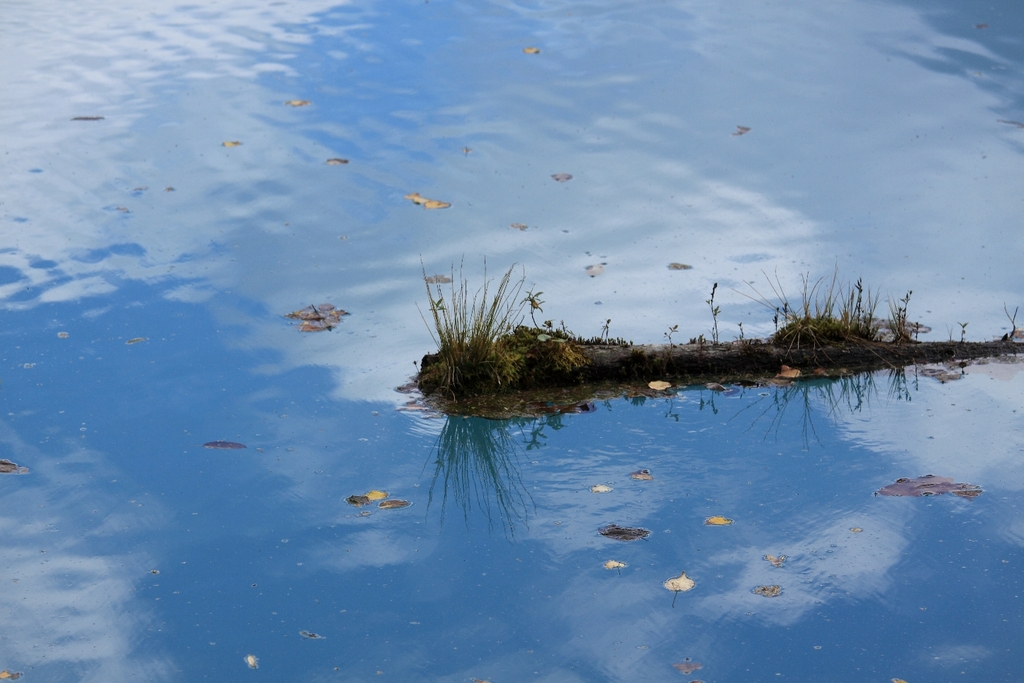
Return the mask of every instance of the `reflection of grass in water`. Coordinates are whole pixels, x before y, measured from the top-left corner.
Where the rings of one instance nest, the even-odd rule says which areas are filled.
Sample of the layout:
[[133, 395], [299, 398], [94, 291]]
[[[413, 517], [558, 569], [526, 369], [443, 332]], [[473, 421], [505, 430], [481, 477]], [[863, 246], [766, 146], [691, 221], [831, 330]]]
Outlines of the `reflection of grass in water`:
[[[797, 382], [773, 392], [762, 412], [754, 420], [751, 427], [770, 414], [770, 424], [766, 434], [774, 433], [777, 439], [782, 425], [783, 417], [793, 404], [801, 408], [801, 433], [806, 447], [811, 434], [820, 442], [815, 427], [813, 417], [816, 408], [825, 406], [829, 418], [838, 421], [845, 415], [854, 415], [869, 407], [879, 396], [879, 389], [876, 382], [876, 373], [865, 373], [832, 379], [826, 379]], [[912, 400], [907, 378], [903, 368], [889, 371], [887, 401], [908, 401]]]
[[510, 433], [509, 428], [521, 421], [500, 421], [452, 416], [447, 418], [437, 441], [434, 477], [429, 491], [428, 506], [433, 502], [435, 486], [442, 485], [441, 508], [442, 524], [450, 497], [461, 509], [468, 525], [471, 508], [477, 507], [486, 513], [489, 528], [493, 528], [496, 518], [507, 535], [514, 536], [516, 523], [526, 523], [529, 506], [533, 501], [522, 481], [518, 468], [519, 445]]

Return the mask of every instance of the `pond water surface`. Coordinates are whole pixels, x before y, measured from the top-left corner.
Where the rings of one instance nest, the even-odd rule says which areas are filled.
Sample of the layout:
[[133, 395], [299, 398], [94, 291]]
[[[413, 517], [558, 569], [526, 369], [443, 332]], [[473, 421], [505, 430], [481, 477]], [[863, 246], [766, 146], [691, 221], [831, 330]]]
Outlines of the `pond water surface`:
[[[712, 285], [722, 339], [771, 334], [771, 310], [753, 300], [779, 287], [798, 300], [802, 279], [841, 274], [895, 300], [912, 291], [908, 314], [930, 328], [921, 339], [991, 339], [1007, 333], [1021, 297], [1024, 13], [1018, 3], [740, 2], [275, 2], [88, 2], [7, 2], [0, 27], [0, 150], [0, 457], [17, 466], [0, 477], [0, 671], [39, 681], [247, 680], [255, 676], [316, 681], [1020, 681], [1023, 628], [1024, 380], [1016, 363], [980, 363], [936, 377], [927, 368], [762, 388], [680, 387], [659, 396], [597, 400], [594, 412], [505, 421], [438, 417], [401, 409], [409, 398], [396, 392], [433, 344], [417, 308], [426, 305], [423, 276], [463, 271], [476, 284], [518, 263], [549, 317], [588, 337], [602, 332], [647, 343], [712, 334]], [[874, 496], [896, 480], [931, 474], [982, 488], [980, 495]], [[304, 333], [283, 314], [327, 301], [349, 313], [333, 331]], [[374, 490], [412, 505], [394, 509], [345, 502]], [[597, 532], [610, 524], [651, 530], [643, 540], [620, 542]], [[413, 192], [452, 206], [429, 211], [405, 198]], [[685, 572], [695, 587], [677, 594], [663, 584]]]

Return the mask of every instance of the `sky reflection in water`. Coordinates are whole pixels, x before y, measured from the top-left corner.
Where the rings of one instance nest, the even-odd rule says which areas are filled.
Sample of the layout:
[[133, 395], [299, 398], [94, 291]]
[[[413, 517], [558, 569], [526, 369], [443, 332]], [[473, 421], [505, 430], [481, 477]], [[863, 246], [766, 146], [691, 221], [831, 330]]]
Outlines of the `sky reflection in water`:
[[[1015, 499], [1021, 487], [1020, 376], [1014, 364], [973, 365], [961, 382], [879, 375], [838, 384], [600, 403], [596, 413], [510, 423], [419, 418], [394, 412], [400, 385], [431, 342], [414, 305], [425, 300], [420, 274], [444, 273], [463, 258], [470, 277], [518, 262], [548, 302], [543, 313], [589, 335], [611, 318], [611, 334], [653, 343], [674, 323], [684, 338], [710, 331], [704, 298], [718, 281], [724, 338], [770, 333], [770, 315], [743, 295], [775, 273], [793, 294], [803, 273], [839, 271], [897, 296], [912, 288], [911, 316], [933, 327], [932, 337], [994, 338], [1009, 328], [1001, 307], [1018, 302], [1022, 150], [1021, 107], [1021, 11], [1008, 2], [971, 17], [959, 6], [859, 3], [770, 7], [755, 3], [433, 3], [399, 5], [328, 2], [129, 6], [100, 2], [10, 5], [0, 32], [6, 105], [1, 106], [0, 302], [4, 306], [1, 454], [32, 471], [0, 477], [0, 560], [9, 588], [1, 593], [0, 665], [46, 681], [244, 677], [249, 652], [269, 675], [312, 678], [446, 680], [644, 680], [669, 676], [685, 656], [702, 662], [701, 680], [956, 678], [1014, 680], [1021, 615], [1015, 588], [1024, 524]], [[899, 477], [929, 473], [983, 486], [980, 498], [880, 499], [870, 494]], [[352, 312], [334, 332], [301, 336], [280, 315], [325, 300]], [[363, 517], [343, 499], [377, 487], [414, 505]], [[651, 538], [626, 545], [595, 533], [609, 522], [651, 528]], [[698, 586], [675, 602], [661, 584], [684, 569]], [[423, 211], [402, 198], [411, 191], [453, 203], [446, 211]], [[203, 450], [215, 438], [247, 443], [244, 452]], [[784, 593], [773, 600], [752, 594], [753, 586], [779, 583]], [[737, 519], [728, 529], [703, 526], [713, 513]], [[653, 483], [628, 479], [641, 466], [655, 473]], [[612, 557], [630, 565], [617, 573], [600, 567]], [[766, 553], [789, 558], [778, 570], [762, 559]]]

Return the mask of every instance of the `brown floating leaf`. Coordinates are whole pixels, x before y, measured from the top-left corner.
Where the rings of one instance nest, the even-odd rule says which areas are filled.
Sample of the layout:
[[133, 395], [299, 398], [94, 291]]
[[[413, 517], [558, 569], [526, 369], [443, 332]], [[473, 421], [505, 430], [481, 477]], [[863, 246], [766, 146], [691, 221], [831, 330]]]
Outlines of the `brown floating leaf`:
[[12, 672], [8, 670], [0, 671], [0, 679], [6, 679], [15, 680], [19, 678], [23, 675], [21, 672]]
[[701, 663], [693, 661], [687, 657], [680, 663], [674, 663], [672, 666], [676, 669], [684, 674], [689, 674], [696, 670], [703, 668]]
[[525, 54], [540, 54], [541, 50], [539, 48], [535, 47], [526, 47], [522, 49]]
[[603, 484], [599, 484], [591, 487], [590, 489], [592, 493], [605, 493], [613, 491], [612, 487]]
[[468, 154], [472, 152], [472, 148], [471, 148], [464, 146], [461, 151], [463, 151], [464, 155], [468, 156]]
[[765, 585], [763, 586], [758, 586], [753, 589], [753, 593], [766, 597], [776, 597], [781, 594], [781, 586], [777, 585]]
[[652, 481], [653, 477], [648, 469], [640, 469], [630, 474], [630, 477], [635, 480], [646, 481]]
[[399, 499], [382, 500], [377, 506], [381, 509], [398, 509], [407, 507], [411, 505], [411, 502]]
[[370, 504], [372, 502], [368, 496], [364, 495], [351, 495], [345, 499], [347, 503], [354, 506], [359, 507]]
[[73, 121], [95, 121], [104, 120], [105, 117], [101, 116], [77, 116], [70, 119]]
[[245, 445], [240, 443], [227, 441], [211, 441], [203, 444], [203, 448], [214, 449], [246, 449]]
[[6, 459], [0, 459], [0, 474], [9, 474], [13, 473], [15, 474], [22, 473], [21, 470], [25, 470], [26, 473], [28, 468], [21, 468], [15, 463]]
[[423, 197], [417, 193], [412, 193], [404, 196], [404, 198], [411, 201], [416, 204], [422, 205], [426, 209], [436, 209], [449, 208], [452, 204], [436, 200], [430, 199]]
[[687, 270], [692, 269], [692, 266], [687, 264], [673, 262], [667, 265], [670, 270]]
[[444, 275], [434, 275], [423, 278], [427, 284], [442, 284], [451, 283], [452, 281], [451, 277]]
[[258, 669], [258, 658], [251, 654], [248, 654], [244, 659], [248, 666], [253, 669]]
[[623, 527], [615, 524], [610, 524], [599, 529], [599, 533], [603, 536], [616, 540], [623, 541], [632, 541], [645, 538], [651, 534], [650, 530], [642, 528]]
[[749, 132], [751, 128], [743, 126], [737, 125], [736, 130], [731, 136], [741, 136]]
[[666, 390], [672, 386], [672, 384], [668, 382], [664, 381], [652, 381], [648, 383], [648, 387], [655, 390], [660, 391]]
[[57, 334], [58, 338], [65, 339], [69, 337], [69, 333], [65, 331], [62, 331]]
[[603, 263], [599, 264], [588, 265], [585, 269], [586, 274], [591, 277], [595, 277], [602, 274], [604, 272], [606, 264]]
[[695, 586], [695, 582], [691, 579], [687, 577], [684, 570], [679, 577], [671, 578], [665, 581], [663, 585], [666, 589], [677, 592], [683, 592], [691, 590]]
[[801, 372], [799, 369], [792, 368], [787, 365], [782, 365], [780, 371], [776, 377], [786, 379], [796, 378], [800, 376]]
[[627, 564], [619, 561], [613, 560], [607, 560], [603, 565], [604, 568], [608, 570], [618, 570], [624, 568], [628, 566]]
[[316, 306], [308, 306], [285, 315], [284, 317], [303, 321], [298, 330], [304, 332], [314, 332], [330, 330], [339, 324], [343, 316], [348, 315], [346, 311], [340, 309], [329, 303], [324, 303]]
[[326, 165], [344, 165], [349, 163], [349, 159], [339, 158], [331, 158], [326, 160]]
[[299, 633], [302, 637], [309, 639], [326, 639], [326, 637], [313, 632], [308, 631], [304, 630], [300, 630]]
[[296, 107], [300, 107], [309, 105], [311, 101], [305, 100], [290, 100], [283, 103], [289, 106]]
[[550, 176], [556, 181], [562, 183], [567, 182], [573, 179], [573, 177], [571, 174], [563, 173], [557, 173]]
[[981, 494], [982, 490], [979, 486], [963, 483], [954, 483], [952, 478], [936, 476], [928, 474], [914, 479], [906, 478], [898, 478], [895, 483], [888, 485], [877, 491], [874, 495], [915, 497], [937, 495], [949, 493], [962, 497], [972, 499]]
[[705, 388], [709, 389], [709, 390], [722, 392], [726, 391], [726, 387], [721, 384], [713, 382], [705, 384]]
[[714, 526], [721, 526], [734, 524], [733, 523], [734, 520], [727, 518], [723, 516], [712, 516], [705, 519], [705, 525]]
[[769, 562], [775, 567], [782, 567], [784, 562], [786, 559], [786, 555], [774, 556], [766, 554], [764, 557], [765, 560]]
[[240, 146], [243, 144], [239, 141], [226, 141], [222, 143], [222, 146], [227, 147], [235, 147]]
[[514, 223], [510, 224], [511, 229], [512, 228], [520, 231], [524, 231], [528, 229], [528, 227], [526, 224], [518, 223]]
[[175, 188], [170, 186], [166, 187], [165, 186], [165, 192], [174, 192], [175, 190]]
[[147, 341], [147, 338], [143, 337], [137, 337], [128, 340], [124, 343], [127, 345], [131, 345]]

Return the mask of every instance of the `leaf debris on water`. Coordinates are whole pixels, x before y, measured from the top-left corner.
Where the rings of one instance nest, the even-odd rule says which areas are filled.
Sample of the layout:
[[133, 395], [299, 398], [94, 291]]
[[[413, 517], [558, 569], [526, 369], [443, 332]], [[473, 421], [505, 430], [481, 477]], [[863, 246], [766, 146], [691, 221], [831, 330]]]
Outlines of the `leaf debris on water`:
[[345, 311], [329, 303], [323, 303], [316, 306], [311, 305], [287, 314], [283, 317], [291, 319], [301, 320], [302, 324], [298, 327], [300, 332], [315, 332], [331, 330], [339, 324], [343, 316], [350, 315]]
[[787, 365], [782, 365], [780, 370], [776, 377], [786, 379], [796, 378], [800, 376], [801, 372], [799, 369], [792, 368]]
[[383, 500], [378, 504], [378, 508], [383, 509], [399, 509], [411, 506], [411, 501], [399, 499], [390, 499], [388, 500]]
[[687, 270], [692, 269], [692, 266], [687, 264], [673, 262], [668, 264], [668, 268], [671, 270]]
[[914, 479], [906, 478], [900, 478], [894, 483], [881, 488], [875, 495], [916, 497], [938, 495], [946, 493], [952, 493], [957, 496], [972, 499], [983, 493], [981, 488], [972, 484], [962, 483], [954, 483], [953, 478], [937, 476], [929, 474]]
[[15, 680], [19, 678], [23, 675], [22, 672], [12, 672], [6, 669], [0, 672], [0, 679], [6, 679]]
[[712, 516], [705, 519], [704, 524], [710, 526], [722, 526], [729, 525], [733, 524], [734, 520], [723, 516], [717, 515], [716, 516]]
[[726, 387], [719, 383], [714, 382], [710, 382], [703, 385], [709, 390], [722, 392], [726, 391]]
[[299, 633], [303, 638], [316, 640], [321, 639], [326, 639], [326, 637], [313, 632], [308, 631], [304, 630], [300, 630]]
[[69, 337], [69, 333], [65, 331], [62, 331], [57, 334], [58, 338], [65, 339]]
[[608, 570], [618, 570], [624, 568], [628, 566], [627, 564], [616, 560], [607, 560], [603, 565], [604, 568]]
[[585, 273], [590, 277], [595, 277], [604, 273], [606, 263], [597, 264], [589, 265], [585, 268]]
[[590, 489], [592, 493], [605, 493], [613, 491], [612, 487], [602, 484], [597, 485], [593, 485]]
[[372, 502], [367, 496], [363, 495], [351, 495], [345, 499], [347, 503], [354, 506], [359, 507], [370, 504]]
[[411, 193], [404, 196], [404, 198], [411, 201], [416, 204], [421, 205], [426, 209], [440, 209], [449, 208], [452, 204], [445, 202], [423, 197], [417, 193]]
[[225, 449], [229, 450], [242, 449], [248, 448], [244, 444], [228, 441], [212, 441], [203, 444], [203, 448], [214, 449]]
[[308, 106], [311, 102], [307, 100], [302, 100], [295, 99], [289, 100], [283, 104], [294, 107], [299, 107]]
[[859, 527], [851, 527], [850, 530], [851, 533], [861, 533], [863, 532], [863, 528]]
[[0, 459], [0, 474], [25, 474], [29, 472], [28, 468], [19, 466], [15, 463], [7, 459]]
[[73, 121], [95, 121], [104, 120], [105, 116], [77, 116], [70, 119]]
[[511, 223], [509, 228], [515, 229], [520, 231], [524, 231], [528, 229], [528, 225], [520, 223]]
[[127, 345], [131, 345], [143, 342], [149, 340], [144, 337], [137, 337], [128, 340], [124, 343]]
[[539, 48], [530, 46], [532, 47], [525, 47], [522, 51], [526, 54], [540, 54], [541, 50]]
[[767, 561], [774, 567], [782, 567], [787, 555], [774, 556], [767, 554], [763, 557]]
[[750, 132], [751, 128], [749, 127], [737, 125], [736, 132], [732, 133], [732, 136], [740, 136], [744, 135], [749, 132]]
[[672, 387], [672, 383], [665, 381], [652, 381], [648, 383], [648, 387], [657, 391], [662, 391]]
[[642, 481], [653, 481], [653, 477], [648, 469], [641, 469], [630, 473], [630, 478], [635, 480]]
[[258, 669], [258, 658], [251, 654], [247, 654], [244, 660], [251, 669]]
[[766, 597], [776, 597], [781, 594], [781, 586], [777, 585], [764, 585], [762, 586], [758, 586], [753, 589], [753, 593]]
[[573, 175], [566, 173], [555, 173], [550, 176], [557, 182], [562, 183], [567, 182], [573, 179]]
[[389, 494], [387, 492], [380, 490], [370, 490], [365, 495], [369, 500], [373, 501], [382, 500], [388, 497]]
[[226, 142], [222, 142], [222, 146], [227, 147], [235, 147], [240, 146], [243, 144], [239, 141], [224, 141]]
[[650, 530], [643, 528], [623, 527], [613, 523], [602, 527], [598, 530], [601, 535], [614, 540], [625, 541], [632, 541], [646, 538], [651, 534]]
[[330, 158], [326, 160], [326, 165], [344, 165], [349, 163], [349, 159], [339, 158]]
[[695, 582], [691, 579], [687, 577], [684, 570], [678, 577], [671, 578], [665, 581], [663, 585], [666, 589], [677, 592], [685, 592], [690, 590], [695, 587]]
[[703, 668], [701, 663], [693, 661], [688, 657], [682, 662], [672, 664], [673, 667], [684, 674], [689, 674], [696, 670]]

